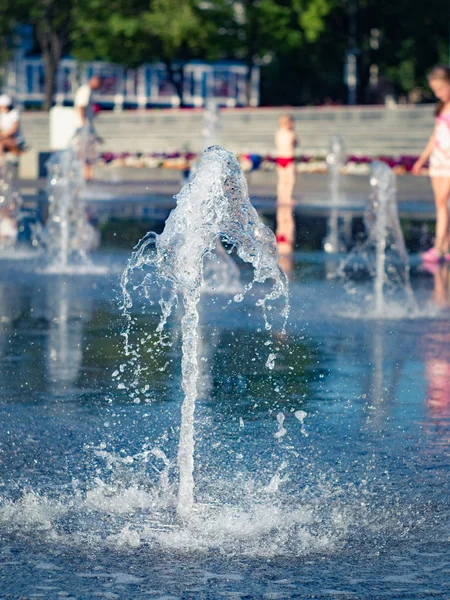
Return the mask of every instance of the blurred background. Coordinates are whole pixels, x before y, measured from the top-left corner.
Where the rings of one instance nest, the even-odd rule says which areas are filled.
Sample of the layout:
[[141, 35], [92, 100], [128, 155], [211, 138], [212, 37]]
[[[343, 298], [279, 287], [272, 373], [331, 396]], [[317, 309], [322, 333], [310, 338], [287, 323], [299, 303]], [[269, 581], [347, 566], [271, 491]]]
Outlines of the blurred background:
[[97, 102], [104, 108], [146, 108], [154, 106], [203, 106], [207, 97], [215, 97], [223, 106], [248, 106], [417, 103], [432, 100], [426, 84], [426, 70], [436, 62], [447, 63], [449, 59], [449, 5], [445, 0], [431, 0], [426, 3], [379, 0], [119, 0], [107, 3], [96, 0], [0, 0], [0, 39], [1, 85], [23, 107], [48, 110], [54, 103], [71, 104], [77, 86], [94, 72], [103, 74], [105, 81]]

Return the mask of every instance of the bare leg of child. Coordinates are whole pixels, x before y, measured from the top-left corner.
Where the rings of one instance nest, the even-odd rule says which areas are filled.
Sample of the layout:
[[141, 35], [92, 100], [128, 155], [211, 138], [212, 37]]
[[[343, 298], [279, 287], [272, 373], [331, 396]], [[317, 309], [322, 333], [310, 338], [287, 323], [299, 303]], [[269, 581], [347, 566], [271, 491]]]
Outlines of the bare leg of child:
[[449, 211], [448, 204], [450, 196], [450, 178], [442, 177], [432, 177], [432, 186], [434, 194], [436, 207], [436, 231], [435, 248], [440, 252], [445, 253], [449, 251]]
[[278, 182], [277, 185], [277, 194], [278, 204], [291, 204], [293, 201], [293, 193], [295, 182], [295, 168], [293, 163], [284, 167], [277, 167]]
[[278, 205], [277, 210], [276, 216], [277, 224], [276, 233], [278, 241], [284, 241], [292, 245], [294, 241], [294, 233], [295, 225], [293, 213], [293, 207], [290, 205]]
[[276, 234], [280, 253], [292, 252], [293, 245], [295, 240], [295, 224], [293, 212], [294, 204], [292, 195], [295, 182], [295, 175], [294, 164], [284, 167], [277, 167], [278, 177], [277, 196]]
[[91, 181], [93, 178], [93, 165], [90, 163], [85, 163], [84, 168], [84, 179], [87, 181]]
[[289, 197], [289, 202], [293, 204], [293, 195], [295, 183], [295, 166], [293, 162], [285, 168], [286, 174], [286, 197]]
[[444, 264], [442, 265], [436, 265], [436, 270], [434, 274], [434, 288], [433, 301], [437, 306], [446, 307], [449, 305], [449, 264]]

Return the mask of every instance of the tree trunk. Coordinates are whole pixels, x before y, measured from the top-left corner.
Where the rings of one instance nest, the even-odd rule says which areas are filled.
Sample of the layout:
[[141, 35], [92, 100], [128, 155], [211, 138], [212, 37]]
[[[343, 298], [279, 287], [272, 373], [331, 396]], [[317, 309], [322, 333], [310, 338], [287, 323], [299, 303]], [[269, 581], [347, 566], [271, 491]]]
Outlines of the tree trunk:
[[183, 95], [184, 85], [184, 65], [182, 65], [175, 67], [171, 61], [167, 60], [165, 62], [170, 82], [173, 86], [179, 99], [179, 106], [184, 107]]
[[49, 3], [41, 15], [35, 20], [36, 34], [44, 62], [45, 92], [43, 107], [47, 112], [50, 109], [53, 103], [58, 66], [64, 51], [66, 50], [70, 38], [71, 16], [71, 1], [66, 4], [62, 3]]
[[250, 63], [249, 61], [247, 65], [246, 80], [246, 106], [250, 106], [252, 93], [252, 77], [254, 65], [253, 59]]
[[259, 8], [254, 0], [247, 0], [246, 6], [247, 34], [247, 44], [246, 61], [247, 65], [246, 82], [246, 105], [249, 106], [251, 99], [251, 82], [253, 70], [255, 63], [255, 56], [257, 52], [259, 35], [258, 12]]
[[48, 112], [52, 106], [55, 91], [56, 79], [59, 61], [54, 61], [52, 56], [46, 56], [43, 53], [44, 65], [44, 75], [45, 79], [44, 90], [44, 98], [43, 109]]

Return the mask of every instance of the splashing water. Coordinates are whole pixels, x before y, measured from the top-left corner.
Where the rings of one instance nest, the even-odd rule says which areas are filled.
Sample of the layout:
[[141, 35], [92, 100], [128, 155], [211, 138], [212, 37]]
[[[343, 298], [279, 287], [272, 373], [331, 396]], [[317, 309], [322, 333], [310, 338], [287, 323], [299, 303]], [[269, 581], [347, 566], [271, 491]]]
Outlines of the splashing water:
[[225, 249], [220, 240], [217, 240], [214, 255], [207, 260], [204, 266], [204, 287], [202, 291], [206, 293], [215, 293], [220, 294], [229, 293], [238, 293], [241, 291], [240, 272], [238, 267]]
[[341, 170], [346, 162], [346, 155], [344, 142], [340, 135], [335, 135], [330, 138], [330, 149], [327, 158], [329, 177], [330, 200], [331, 206], [330, 214], [328, 220], [327, 235], [323, 241], [324, 250], [328, 253], [337, 253], [343, 251], [343, 246], [339, 228], [339, 219], [338, 208], [340, 204], [341, 196]]
[[48, 175], [47, 187], [49, 203], [49, 214], [45, 226], [35, 227], [33, 234], [33, 245], [41, 247], [45, 250], [50, 271], [62, 273], [68, 270], [71, 262], [83, 265], [89, 264], [87, 253], [98, 244], [97, 231], [87, 222], [85, 206], [83, 201], [84, 181], [82, 171], [82, 164], [74, 149], [70, 148], [66, 150], [56, 152], [52, 155], [47, 163]]
[[349, 271], [367, 270], [373, 281], [374, 303], [374, 316], [379, 317], [386, 316], [386, 292], [401, 290], [406, 298], [407, 311], [416, 310], [416, 305], [410, 282], [410, 272], [408, 255], [399, 221], [396, 197], [396, 178], [394, 172], [385, 164], [379, 161], [373, 161], [371, 169], [371, 177], [370, 181], [372, 192], [364, 216], [364, 222], [367, 238], [362, 244], [357, 245], [339, 267], [339, 275], [345, 277], [345, 273]]
[[[217, 239], [215, 252], [211, 260], [207, 261], [204, 272], [205, 284], [205, 291], [236, 293], [240, 291], [240, 276], [238, 268], [225, 249], [220, 239]], [[203, 114], [202, 131], [202, 151], [213, 146], [219, 145], [220, 141], [222, 126], [219, 106], [214, 98], [209, 98], [206, 102], [205, 109]], [[196, 165], [193, 170], [195, 174]]]
[[128, 321], [125, 349], [126, 355], [135, 357], [137, 351], [130, 346], [129, 337], [132, 320], [129, 311], [133, 305], [130, 290], [130, 278], [135, 270], [147, 269], [145, 277], [138, 286], [148, 298], [152, 286], [156, 283], [161, 289], [162, 318], [156, 331], [162, 331], [175, 305], [179, 303], [183, 309], [182, 324], [182, 386], [184, 394], [182, 409], [180, 439], [178, 452], [179, 484], [177, 513], [181, 517], [188, 517], [194, 504], [194, 417], [199, 371], [197, 358], [198, 350], [198, 305], [204, 278], [204, 260], [215, 253], [217, 239], [232, 246], [240, 258], [254, 267], [254, 278], [234, 299], [239, 302], [255, 283], [273, 279], [272, 290], [256, 303], [263, 308], [266, 330], [272, 329], [267, 314], [271, 302], [284, 296], [285, 304], [281, 314], [285, 322], [288, 315], [288, 284], [286, 275], [279, 269], [275, 236], [261, 221], [249, 200], [245, 177], [234, 155], [221, 147], [215, 146], [205, 150], [195, 177], [181, 191], [177, 198], [177, 205], [168, 218], [162, 235], [149, 233], [138, 244], [122, 276], [123, 310]]
[[220, 134], [222, 127], [219, 107], [215, 99], [210, 98], [207, 101], [203, 115], [202, 132], [202, 145], [203, 149], [216, 145], [219, 143]]
[[14, 184], [12, 172], [2, 165], [0, 168], [0, 248], [11, 248], [16, 244], [19, 229], [18, 224], [20, 212], [23, 203], [21, 197]]

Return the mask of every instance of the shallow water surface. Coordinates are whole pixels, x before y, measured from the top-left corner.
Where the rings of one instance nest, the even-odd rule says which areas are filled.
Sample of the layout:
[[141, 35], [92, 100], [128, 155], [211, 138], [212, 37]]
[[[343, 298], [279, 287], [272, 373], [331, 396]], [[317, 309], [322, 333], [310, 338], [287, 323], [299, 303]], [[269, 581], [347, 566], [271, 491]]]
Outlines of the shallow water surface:
[[[412, 280], [420, 311], [410, 316], [394, 299], [384, 320], [370, 318], [371, 288], [365, 281], [355, 282], [351, 291], [328, 276], [334, 267], [317, 254], [312, 261], [299, 256], [292, 266], [291, 315], [286, 334], [267, 334], [257, 301], [258, 290], [237, 305], [225, 294], [205, 293], [201, 308], [201, 380], [196, 415], [195, 510], [187, 522], [176, 519], [176, 459], [181, 407], [179, 326], [170, 322], [162, 348], [153, 335], [141, 342], [139, 399], [128, 397], [131, 372], [123, 354], [122, 333], [124, 326], [117, 308], [118, 274], [124, 263], [124, 255], [109, 256], [109, 272], [94, 275], [37, 275], [16, 262], [5, 265], [0, 278], [0, 414], [0, 598], [111, 598], [202, 598], [449, 598], [450, 588], [450, 498], [450, 330], [447, 287], [441, 273], [420, 273]], [[143, 314], [138, 302], [133, 315], [144, 339], [158, 324], [158, 312]], [[273, 370], [265, 366], [270, 352], [277, 354]]]

